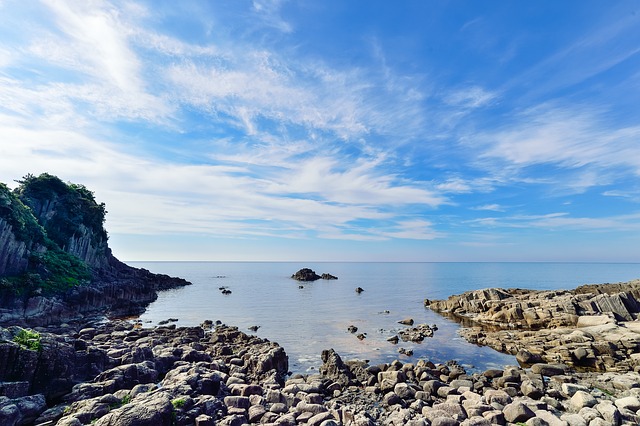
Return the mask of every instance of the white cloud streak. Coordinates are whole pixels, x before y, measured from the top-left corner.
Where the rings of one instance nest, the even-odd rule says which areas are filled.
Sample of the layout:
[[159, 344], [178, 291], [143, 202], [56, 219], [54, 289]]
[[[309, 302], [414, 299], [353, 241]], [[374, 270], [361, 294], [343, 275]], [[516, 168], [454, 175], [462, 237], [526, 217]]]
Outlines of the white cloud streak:
[[563, 171], [564, 175], [562, 179], [554, 178], [548, 181], [559, 188], [568, 188], [575, 192], [582, 192], [594, 186], [609, 184], [631, 173], [640, 177], [640, 126], [634, 126], [614, 128], [603, 124], [597, 112], [593, 111], [547, 105], [543, 105], [537, 108], [527, 111], [517, 118], [514, 123], [496, 131], [479, 135], [474, 141], [480, 145], [479, 164], [503, 174], [511, 174], [511, 179], [522, 178], [528, 167], [544, 165], [550, 165]]

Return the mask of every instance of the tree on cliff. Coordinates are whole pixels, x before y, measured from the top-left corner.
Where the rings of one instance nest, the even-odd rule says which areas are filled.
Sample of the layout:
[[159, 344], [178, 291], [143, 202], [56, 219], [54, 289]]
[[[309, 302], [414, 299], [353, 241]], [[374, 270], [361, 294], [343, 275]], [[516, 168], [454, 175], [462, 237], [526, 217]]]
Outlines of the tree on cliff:
[[36, 293], [53, 294], [60, 293], [90, 280], [92, 269], [94, 273], [110, 263], [111, 254], [107, 244], [108, 237], [104, 225], [106, 211], [105, 204], [96, 202], [93, 192], [82, 185], [64, 182], [55, 176], [45, 173], [38, 176], [29, 174], [17, 182], [21, 185], [12, 191], [4, 184], [0, 184], [0, 292], [26, 295]]

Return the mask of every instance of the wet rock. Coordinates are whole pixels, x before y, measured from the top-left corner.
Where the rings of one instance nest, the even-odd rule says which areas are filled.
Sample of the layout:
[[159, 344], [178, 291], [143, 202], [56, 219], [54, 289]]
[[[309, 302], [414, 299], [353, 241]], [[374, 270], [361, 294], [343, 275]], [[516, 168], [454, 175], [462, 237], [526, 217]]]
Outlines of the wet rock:
[[399, 331], [400, 338], [404, 341], [407, 342], [421, 343], [427, 338], [433, 337], [434, 332], [432, 328], [426, 324], [421, 324], [411, 328]]

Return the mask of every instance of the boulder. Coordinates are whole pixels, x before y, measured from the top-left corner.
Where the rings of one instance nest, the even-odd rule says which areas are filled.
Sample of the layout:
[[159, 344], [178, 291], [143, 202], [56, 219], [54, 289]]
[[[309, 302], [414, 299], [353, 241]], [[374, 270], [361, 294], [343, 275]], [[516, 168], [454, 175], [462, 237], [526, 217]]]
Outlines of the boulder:
[[343, 386], [348, 386], [353, 378], [353, 376], [347, 365], [343, 362], [341, 358], [333, 348], [328, 350], [323, 350], [321, 356], [323, 364], [319, 369], [320, 374], [334, 382]]
[[516, 401], [509, 404], [504, 407], [503, 412], [506, 420], [511, 423], [524, 422], [535, 416], [535, 413], [528, 407], [524, 404]]

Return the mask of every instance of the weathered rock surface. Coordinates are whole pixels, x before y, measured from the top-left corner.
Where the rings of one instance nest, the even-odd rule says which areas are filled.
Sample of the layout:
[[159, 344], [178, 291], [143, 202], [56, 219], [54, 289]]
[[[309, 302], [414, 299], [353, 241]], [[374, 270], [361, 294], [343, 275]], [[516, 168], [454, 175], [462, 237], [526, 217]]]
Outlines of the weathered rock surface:
[[472, 291], [450, 297], [446, 300], [425, 301], [425, 305], [437, 312], [460, 319], [467, 327], [460, 333], [472, 343], [490, 346], [500, 351], [512, 354], [524, 365], [540, 362], [562, 362], [572, 366], [603, 371], [624, 371], [640, 368], [640, 322], [638, 318], [640, 311], [640, 280], [623, 283], [582, 286], [570, 291], [541, 291], [514, 289], [489, 289]]
[[159, 291], [182, 286], [189, 285], [189, 281], [160, 274], [155, 274], [143, 269], [133, 268], [119, 262], [119, 266], [107, 276], [98, 277], [94, 282], [73, 288], [61, 295], [48, 297], [35, 295], [29, 297], [15, 296], [11, 297], [6, 296], [0, 306], [0, 325], [17, 325], [25, 327], [33, 327], [64, 323], [74, 320], [82, 320], [89, 317], [106, 316], [115, 317], [140, 314], [152, 302], [157, 299]]
[[[394, 362], [372, 366], [363, 361], [345, 361], [333, 350], [323, 351], [319, 374], [287, 376], [288, 360], [284, 350], [274, 343], [240, 332], [237, 328], [225, 326], [190, 327], [162, 326], [147, 330], [126, 322], [116, 322], [55, 334], [41, 330], [41, 342], [46, 350], [30, 351], [10, 342], [3, 343], [0, 390], [0, 425], [42, 424], [73, 425], [244, 425], [248, 424], [339, 426], [374, 425], [503, 425], [520, 422], [529, 425], [564, 424], [611, 425], [636, 425], [640, 418], [640, 376], [637, 372], [617, 373], [577, 373], [565, 365], [536, 364], [530, 369], [514, 367], [469, 373], [456, 363], [437, 364], [424, 360], [411, 363]], [[0, 329], [2, 340], [9, 339], [17, 329]]]

